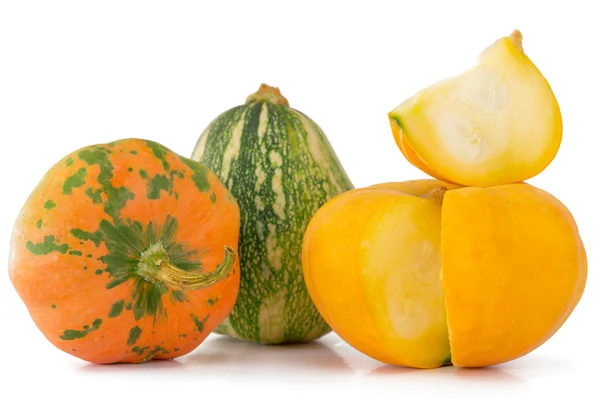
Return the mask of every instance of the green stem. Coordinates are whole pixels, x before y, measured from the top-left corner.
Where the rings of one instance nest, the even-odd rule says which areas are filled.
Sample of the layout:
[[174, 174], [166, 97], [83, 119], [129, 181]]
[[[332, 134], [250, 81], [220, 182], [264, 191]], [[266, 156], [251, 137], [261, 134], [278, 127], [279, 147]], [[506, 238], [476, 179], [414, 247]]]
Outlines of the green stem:
[[218, 282], [227, 276], [232, 268], [236, 257], [235, 251], [229, 246], [225, 246], [225, 254], [221, 263], [212, 272], [186, 271], [181, 269], [171, 263], [166, 252], [162, 251], [162, 243], [156, 243], [157, 247], [152, 247], [143, 253], [138, 264], [137, 273], [144, 279], [150, 282], [155, 283], [162, 282], [169, 287], [173, 289], [190, 290], [199, 290], [210, 286]]

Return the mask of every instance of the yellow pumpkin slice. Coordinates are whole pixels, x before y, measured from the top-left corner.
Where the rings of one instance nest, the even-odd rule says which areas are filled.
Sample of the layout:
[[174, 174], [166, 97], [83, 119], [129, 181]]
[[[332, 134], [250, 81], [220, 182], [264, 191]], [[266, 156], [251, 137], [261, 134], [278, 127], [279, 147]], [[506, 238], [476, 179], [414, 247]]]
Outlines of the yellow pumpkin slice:
[[442, 80], [422, 90], [389, 113], [390, 123], [396, 142], [404, 155], [411, 163], [435, 178], [468, 186], [488, 186], [520, 182], [536, 175], [546, 168], [554, 158], [560, 146], [562, 135], [562, 119], [557, 101], [546, 79], [523, 51], [521, 32], [515, 31], [509, 36], [498, 39], [481, 53], [476, 65], [459, 75]]

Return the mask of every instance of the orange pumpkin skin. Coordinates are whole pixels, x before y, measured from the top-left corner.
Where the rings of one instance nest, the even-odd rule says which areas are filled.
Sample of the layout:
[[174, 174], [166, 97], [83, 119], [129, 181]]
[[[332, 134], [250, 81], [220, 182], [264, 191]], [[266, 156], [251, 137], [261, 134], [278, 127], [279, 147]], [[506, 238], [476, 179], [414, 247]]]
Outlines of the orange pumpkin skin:
[[[49, 341], [61, 350], [92, 363], [142, 362], [154, 359], [168, 359], [184, 355], [194, 349], [227, 317], [235, 302], [239, 286], [239, 265], [229, 255], [227, 272], [222, 268], [226, 245], [237, 252], [240, 217], [236, 201], [213, 173], [201, 164], [181, 157], [158, 143], [137, 139], [126, 140], [83, 148], [62, 159], [49, 170], [27, 200], [14, 225], [8, 273], [16, 290], [26, 305], [33, 320]], [[216, 274], [218, 264], [225, 275], [217, 282], [201, 289], [181, 283], [186, 289], [153, 276], [168, 264], [183, 274]], [[141, 271], [149, 264], [151, 272]]]

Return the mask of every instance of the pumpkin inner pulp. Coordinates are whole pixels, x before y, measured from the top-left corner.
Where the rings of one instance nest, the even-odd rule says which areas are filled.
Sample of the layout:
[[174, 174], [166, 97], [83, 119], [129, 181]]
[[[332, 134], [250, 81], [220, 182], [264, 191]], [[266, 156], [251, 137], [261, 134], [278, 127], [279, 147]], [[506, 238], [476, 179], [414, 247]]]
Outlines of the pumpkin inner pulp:
[[366, 226], [365, 238], [370, 238], [362, 243], [363, 265], [369, 267], [362, 269], [365, 298], [376, 329], [389, 334], [380, 336], [382, 347], [388, 349], [387, 354], [403, 354], [401, 364], [432, 366], [450, 363], [450, 348], [444, 294], [440, 277], [441, 269], [441, 221], [442, 199], [446, 188], [436, 188], [421, 195], [408, 194], [384, 209]]

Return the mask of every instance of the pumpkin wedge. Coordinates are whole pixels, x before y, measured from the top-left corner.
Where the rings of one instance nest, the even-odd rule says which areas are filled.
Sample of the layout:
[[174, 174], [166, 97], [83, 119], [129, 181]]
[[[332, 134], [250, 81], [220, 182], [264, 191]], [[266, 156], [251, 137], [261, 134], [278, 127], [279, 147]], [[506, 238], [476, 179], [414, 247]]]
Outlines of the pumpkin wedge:
[[422, 90], [389, 113], [390, 124], [396, 143], [408, 161], [433, 177], [448, 182], [471, 186], [489, 186], [520, 182], [537, 175], [549, 165], [558, 151], [562, 137], [562, 120], [558, 103], [546, 79], [523, 51], [521, 32], [515, 31], [509, 36], [500, 38], [482, 52], [476, 65], [459, 75], [442, 80]]
[[127, 139], [107, 144], [90, 146], [66, 156], [49, 170], [27, 200], [14, 225], [9, 266], [10, 278], [36, 324], [49, 341], [61, 350], [92, 363], [140, 362], [181, 356], [196, 348], [232, 309], [239, 288], [239, 269], [236, 255], [240, 218], [237, 203], [217, 177], [202, 164], [179, 156], [156, 142], [134, 139]]

